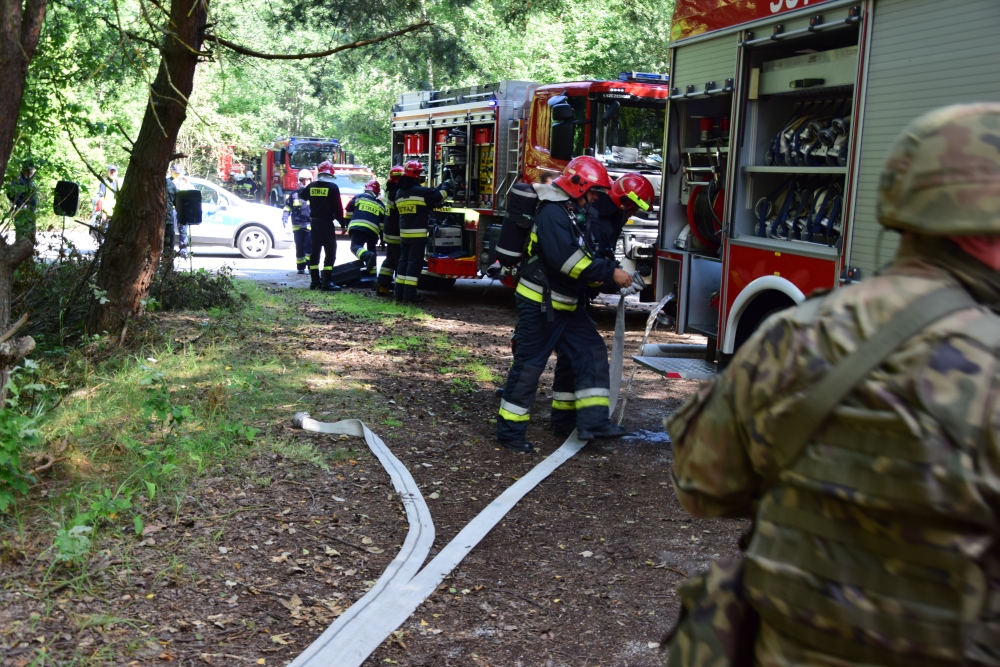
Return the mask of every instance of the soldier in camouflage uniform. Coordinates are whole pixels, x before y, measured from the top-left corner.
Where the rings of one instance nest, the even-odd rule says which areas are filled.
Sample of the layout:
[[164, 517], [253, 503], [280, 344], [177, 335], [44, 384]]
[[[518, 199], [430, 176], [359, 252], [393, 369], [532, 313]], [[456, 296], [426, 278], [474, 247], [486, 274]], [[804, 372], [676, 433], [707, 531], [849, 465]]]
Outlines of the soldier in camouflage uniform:
[[[868, 665], [1000, 665], [1000, 316], [1000, 104], [954, 105], [928, 114], [908, 125], [892, 148], [880, 181], [878, 220], [884, 227], [903, 232], [903, 241], [893, 265], [878, 276], [770, 317], [736, 354], [729, 367], [665, 422], [674, 444], [674, 485], [682, 506], [702, 517], [756, 517], [746, 557], [742, 591], [761, 618], [753, 655], [761, 667]], [[841, 401], [809, 439], [801, 455], [783, 470], [775, 461], [784, 437], [778, 426], [809, 387], [904, 308], [944, 287], [963, 287], [978, 305], [947, 314], [896, 349]], [[703, 664], [713, 642], [686, 640], [669, 667]], [[721, 641], [732, 628], [721, 603], [710, 615]], [[708, 586], [721, 571], [715, 565]]]

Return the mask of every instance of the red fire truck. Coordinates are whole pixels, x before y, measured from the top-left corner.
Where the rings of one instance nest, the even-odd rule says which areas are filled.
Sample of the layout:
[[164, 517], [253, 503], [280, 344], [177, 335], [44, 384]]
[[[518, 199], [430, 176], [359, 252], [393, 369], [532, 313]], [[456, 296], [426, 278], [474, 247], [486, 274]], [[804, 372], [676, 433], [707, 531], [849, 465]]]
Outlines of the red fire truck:
[[[582, 81], [541, 86], [527, 81], [509, 81], [455, 90], [414, 92], [402, 95], [392, 111], [392, 154], [395, 163], [415, 159], [425, 163], [430, 187], [451, 179], [458, 187], [449, 209], [441, 209], [436, 234], [429, 241], [428, 268], [421, 280], [429, 286], [448, 287], [457, 278], [482, 276], [493, 260], [509, 189], [518, 181], [537, 182], [543, 173], [560, 174], [571, 157], [591, 153], [604, 163], [613, 177], [628, 172], [643, 172], [659, 189], [664, 115], [669, 89], [665, 75], [624, 72], [617, 81]], [[627, 268], [652, 274], [657, 230], [658, 201], [652, 212], [631, 218], [619, 242], [618, 257]], [[652, 300], [652, 289], [645, 295]]]
[[265, 152], [261, 160], [260, 195], [264, 203], [279, 207], [284, 206], [284, 196], [298, 188], [298, 172], [303, 169], [312, 170], [314, 179], [316, 167], [323, 161], [329, 161], [335, 165], [335, 177], [345, 206], [355, 194], [363, 191], [364, 184], [375, 177], [370, 168], [354, 164], [354, 155], [346, 151], [337, 139], [322, 139], [311, 137], [292, 137], [275, 141]]
[[988, 0], [677, 0], [672, 29], [670, 81], [655, 282], [657, 300], [672, 294], [677, 333], [702, 333], [708, 340], [706, 352], [682, 351], [683, 357], [655, 355], [657, 346], [648, 346], [635, 361], [672, 378], [706, 378], [724, 364], [769, 314], [803, 301], [810, 293], [863, 279], [887, 264], [897, 250], [898, 236], [881, 233], [874, 214], [879, 175], [890, 142], [909, 121], [933, 108], [957, 102], [1000, 100], [1000, 5]]

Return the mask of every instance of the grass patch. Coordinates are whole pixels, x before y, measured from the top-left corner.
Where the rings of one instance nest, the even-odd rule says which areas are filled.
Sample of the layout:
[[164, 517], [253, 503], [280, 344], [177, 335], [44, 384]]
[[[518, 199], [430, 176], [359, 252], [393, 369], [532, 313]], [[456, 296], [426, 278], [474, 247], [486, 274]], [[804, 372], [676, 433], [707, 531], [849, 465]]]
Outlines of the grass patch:
[[434, 319], [416, 306], [399, 304], [389, 300], [380, 300], [372, 299], [369, 294], [350, 292], [331, 293], [300, 290], [286, 290], [286, 298], [290, 304], [312, 303], [329, 311], [348, 318], [389, 323], [399, 318], [421, 321]]

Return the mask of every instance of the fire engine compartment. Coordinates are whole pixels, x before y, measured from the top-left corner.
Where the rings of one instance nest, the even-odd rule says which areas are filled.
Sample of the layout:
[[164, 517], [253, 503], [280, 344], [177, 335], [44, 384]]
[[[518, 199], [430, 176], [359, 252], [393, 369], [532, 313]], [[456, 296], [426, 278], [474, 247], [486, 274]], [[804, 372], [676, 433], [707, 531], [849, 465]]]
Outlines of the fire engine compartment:
[[[657, 297], [674, 294], [676, 323], [676, 331], [706, 334], [710, 350], [734, 347], [722, 344], [731, 310], [737, 310], [738, 338], [744, 339], [768, 313], [796, 302], [786, 293], [816, 287], [790, 284], [785, 293], [766, 294], [755, 304], [733, 304], [742, 290], [764, 274], [787, 283], [798, 275], [814, 276], [829, 288], [836, 284], [842, 241], [849, 228], [850, 196], [849, 173], [855, 136], [851, 120], [859, 71], [859, 16], [854, 8], [837, 8], [824, 15], [801, 13], [749, 31], [725, 34], [675, 47], [666, 134], [656, 284]], [[779, 257], [787, 274], [767, 268]], [[738, 260], [753, 266], [735, 266]]]

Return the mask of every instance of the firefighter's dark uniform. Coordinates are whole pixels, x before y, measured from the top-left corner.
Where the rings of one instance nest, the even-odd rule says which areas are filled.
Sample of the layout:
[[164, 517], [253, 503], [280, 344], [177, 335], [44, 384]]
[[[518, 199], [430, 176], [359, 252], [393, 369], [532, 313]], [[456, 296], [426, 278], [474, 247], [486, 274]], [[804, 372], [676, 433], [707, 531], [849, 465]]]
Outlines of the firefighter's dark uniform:
[[582, 232], [576, 220], [577, 210], [567, 194], [553, 185], [539, 193], [541, 200], [516, 293], [516, 303], [519, 315], [515, 356], [503, 393], [497, 426], [497, 439], [510, 442], [523, 442], [528, 424], [530, 407], [534, 399], [539, 378], [552, 351], [558, 347], [559, 356], [573, 373], [562, 372], [561, 378], [572, 377], [572, 387], [553, 386], [553, 428], [570, 431], [574, 425], [581, 431], [600, 432], [609, 427], [609, 369], [606, 346], [586, 312], [588, 283], [612, 283], [615, 266], [613, 262], [593, 256], [582, 242]]
[[[309, 266], [312, 281], [311, 288], [332, 284], [332, 272], [336, 254], [335, 221], [342, 221], [344, 216], [339, 189], [333, 180], [324, 180], [325, 174], [321, 174], [317, 180], [298, 190], [296, 194], [303, 202], [307, 202], [310, 207], [311, 237], [312, 248]], [[321, 252], [323, 252], [322, 281], [320, 279], [320, 266]]]
[[351, 245], [351, 253], [364, 262], [368, 273], [374, 277], [377, 256], [375, 251], [378, 241], [379, 235], [386, 213], [384, 206], [371, 191], [366, 191], [355, 196], [348, 204], [345, 211], [346, 218], [349, 222], [348, 229]]
[[311, 219], [310, 204], [299, 197], [297, 191], [286, 196], [283, 212], [283, 224], [287, 224], [290, 217], [295, 245], [296, 257], [296, 269], [301, 270], [306, 269], [309, 262], [309, 256], [312, 250], [312, 244], [310, 223]]
[[417, 298], [417, 284], [422, 271], [428, 232], [428, 223], [430, 211], [443, 203], [447, 195], [446, 189], [436, 189], [420, 186], [415, 178], [405, 176], [400, 179], [400, 186], [394, 201], [399, 214], [401, 245], [400, 259], [396, 270], [395, 299], [403, 301], [411, 301]]
[[393, 290], [393, 276], [397, 269], [400, 257], [401, 242], [400, 238], [399, 213], [395, 203], [395, 197], [398, 191], [398, 183], [389, 182], [387, 186], [386, 203], [387, 212], [383, 220], [382, 235], [386, 245], [386, 257], [380, 268], [377, 280], [377, 284], [380, 290]]

